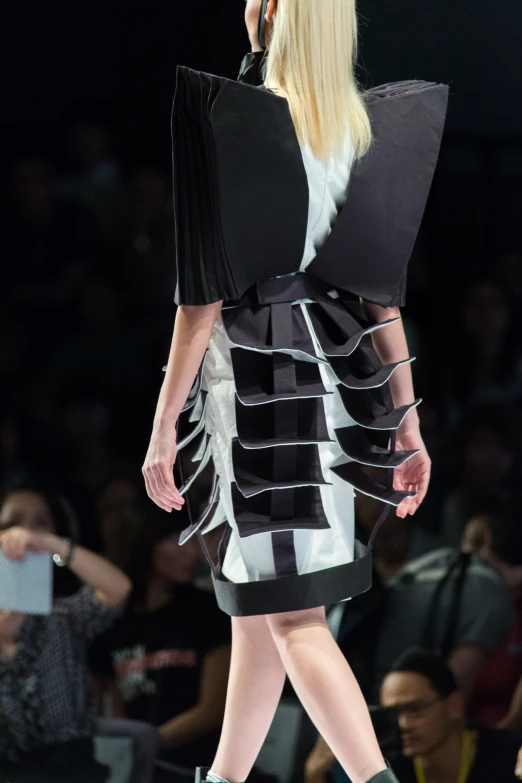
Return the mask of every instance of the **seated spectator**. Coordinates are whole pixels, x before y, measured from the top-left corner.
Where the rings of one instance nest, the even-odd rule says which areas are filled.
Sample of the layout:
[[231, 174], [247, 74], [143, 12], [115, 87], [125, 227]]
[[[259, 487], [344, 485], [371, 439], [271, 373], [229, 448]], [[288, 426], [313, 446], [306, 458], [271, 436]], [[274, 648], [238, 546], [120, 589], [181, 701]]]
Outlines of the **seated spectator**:
[[[46, 552], [58, 556], [84, 585], [76, 594], [56, 600], [50, 615], [28, 615], [0, 609], [0, 713], [2, 720], [0, 731], [0, 774], [11, 783], [55, 783], [60, 780], [76, 783], [101, 783], [107, 780], [107, 768], [94, 759], [93, 736], [95, 725], [91, 702], [90, 679], [86, 662], [88, 643], [108, 629], [118, 616], [131, 588], [129, 580], [121, 571], [99, 556], [79, 546], [75, 547], [54, 533], [27, 529], [17, 525], [0, 531], [0, 546], [6, 558], [21, 562], [29, 551]], [[44, 506], [39, 509], [43, 528], [52, 524], [44, 518]]]
[[467, 728], [464, 721], [464, 698], [449, 667], [437, 654], [421, 649], [408, 651], [397, 660], [384, 680], [381, 689], [381, 706], [398, 719], [402, 748], [402, 753], [388, 759], [401, 783], [456, 783], [492, 783], [512, 783], [521, 739], [520, 735], [501, 730]]
[[520, 348], [514, 327], [515, 313], [511, 291], [499, 281], [485, 279], [476, 281], [465, 292], [460, 331], [451, 344], [459, 347], [449, 359], [450, 365], [444, 379], [447, 385], [445, 393], [450, 423], [456, 423], [465, 408], [470, 406], [513, 403], [522, 398], [522, 366]]
[[141, 471], [137, 466], [125, 464], [113, 466], [105, 475], [97, 487], [96, 496], [96, 504], [99, 520], [103, 551], [106, 557], [116, 564], [128, 565], [133, 541], [142, 521], [138, 512], [141, 505], [145, 503], [149, 504]]
[[453, 446], [456, 462], [456, 479], [453, 487], [442, 501], [440, 512], [440, 532], [445, 544], [449, 546], [459, 547], [464, 527], [470, 517], [482, 510], [486, 501], [501, 496], [508, 497], [510, 493], [509, 486], [517, 481], [516, 471], [519, 460], [522, 432], [519, 412], [506, 406], [491, 405], [478, 408], [463, 420], [455, 434]]
[[467, 699], [472, 693], [478, 672], [487, 658], [508, 636], [515, 620], [514, 606], [503, 578], [492, 566], [480, 559], [453, 549], [440, 549], [408, 563], [386, 584], [385, 608], [375, 638], [375, 683], [379, 684], [394, 661], [403, 650], [420, 645], [441, 653], [448, 662]]
[[[230, 621], [215, 605], [215, 598], [192, 584], [193, 573], [200, 554], [199, 544], [195, 536], [179, 547], [179, 533], [188, 523], [183, 511], [175, 516], [167, 515], [149, 503], [144, 511], [143, 525], [135, 541], [128, 572], [133, 580], [134, 588], [126, 613], [105, 636], [94, 645], [91, 658], [93, 671], [116, 685], [112, 692], [115, 702], [115, 715], [150, 723], [158, 727], [161, 761], [188, 768], [201, 764], [211, 764], [216, 750], [224, 709], [230, 650]], [[163, 780], [160, 770], [154, 780]]]
[[502, 578], [515, 603], [516, 618], [509, 635], [488, 658], [478, 673], [470, 706], [470, 714], [474, 723], [493, 728], [498, 726], [516, 731], [522, 731], [522, 530], [518, 516], [520, 501], [516, 499], [507, 504], [498, 504], [485, 513], [470, 520], [464, 531], [462, 547], [465, 551], [473, 552], [487, 560], [497, 571]]
[[[375, 562], [374, 583], [371, 591], [349, 602], [332, 606], [327, 615], [337, 626], [334, 634], [354, 673], [368, 702], [375, 703], [382, 680], [401, 651], [417, 645], [443, 653], [466, 697], [471, 696], [477, 674], [490, 653], [508, 636], [515, 618], [513, 604], [503, 579], [495, 568], [481, 559], [454, 549], [441, 549], [407, 562], [405, 555], [407, 548], [401, 548], [402, 556], [386, 552], [381, 541], [381, 553]], [[308, 758], [305, 771], [307, 783], [319, 783], [333, 763], [325, 741], [320, 736]], [[397, 529], [412, 523], [397, 517], [392, 520]], [[388, 546], [393, 549], [393, 540], [388, 539]]]
[[[44, 479], [22, 472], [9, 475], [0, 487], [0, 531], [17, 526], [33, 532], [50, 534], [69, 539], [76, 545], [80, 539], [80, 533], [73, 516], [69, 513], [65, 500], [51, 484]], [[53, 581], [53, 593], [55, 598], [70, 595], [80, 589], [81, 583], [71, 569], [56, 569]]]
[[452, 666], [460, 686], [467, 695], [471, 694], [476, 676], [488, 655], [508, 636], [515, 618], [513, 603], [502, 577], [494, 567], [481, 559], [452, 548], [438, 549], [410, 560], [415, 522], [394, 516], [380, 530], [375, 542], [374, 585], [372, 591], [340, 606], [341, 617], [338, 623], [337, 640], [354, 670], [368, 701], [376, 701], [380, 682], [396, 658], [404, 649], [419, 645], [442, 651]]

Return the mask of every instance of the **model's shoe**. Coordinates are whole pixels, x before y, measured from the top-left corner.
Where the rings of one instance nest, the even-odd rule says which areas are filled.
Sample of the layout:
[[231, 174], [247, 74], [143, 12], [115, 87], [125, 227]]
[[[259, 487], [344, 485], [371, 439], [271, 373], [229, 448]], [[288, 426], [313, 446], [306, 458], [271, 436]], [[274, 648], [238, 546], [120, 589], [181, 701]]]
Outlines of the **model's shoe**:
[[373, 776], [367, 783], [400, 783], [392, 770], [388, 765], [387, 769], [380, 772]]
[[195, 783], [205, 783], [207, 775], [207, 774], [210, 770], [210, 768], [202, 767], [198, 767], [196, 768], [195, 777]]

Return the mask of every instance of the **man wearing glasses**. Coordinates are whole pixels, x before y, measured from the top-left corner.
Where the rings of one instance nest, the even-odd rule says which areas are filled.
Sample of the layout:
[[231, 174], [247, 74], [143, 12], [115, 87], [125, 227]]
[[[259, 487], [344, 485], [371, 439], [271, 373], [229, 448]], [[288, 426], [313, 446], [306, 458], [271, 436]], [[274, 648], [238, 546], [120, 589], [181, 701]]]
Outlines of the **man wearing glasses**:
[[389, 760], [401, 783], [509, 783], [514, 783], [517, 756], [521, 741], [520, 736], [506, 731], [466, 727], [463, 696], [457, 688], [454, 676], [442, 657], [423, 649], [413, 649], [400, 657], [385, 678], [380, 691], [381, 707], [396, 719], [401, 734], [402, 754]]

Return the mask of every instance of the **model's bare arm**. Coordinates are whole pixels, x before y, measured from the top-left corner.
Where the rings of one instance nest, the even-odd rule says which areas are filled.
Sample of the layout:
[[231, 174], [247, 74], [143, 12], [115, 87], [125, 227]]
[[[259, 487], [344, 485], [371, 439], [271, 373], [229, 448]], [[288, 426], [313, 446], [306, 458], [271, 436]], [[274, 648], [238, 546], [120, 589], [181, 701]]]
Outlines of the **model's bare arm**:
[[157, 505], [169, 512], [173, 509], [179, 510], [184, 502], [174, 483], [173, 473], [172, 469], [176, 458], [176, 426], [177, 420], [193, 384], [210, 339], [215, 322], [221, 310], [222, 301], [203, 306], [180, 306], [177, 312], [169, 357], [165, 376], [158, 400], [150, 444], [142, 470], [145, 480], [148, 495]]

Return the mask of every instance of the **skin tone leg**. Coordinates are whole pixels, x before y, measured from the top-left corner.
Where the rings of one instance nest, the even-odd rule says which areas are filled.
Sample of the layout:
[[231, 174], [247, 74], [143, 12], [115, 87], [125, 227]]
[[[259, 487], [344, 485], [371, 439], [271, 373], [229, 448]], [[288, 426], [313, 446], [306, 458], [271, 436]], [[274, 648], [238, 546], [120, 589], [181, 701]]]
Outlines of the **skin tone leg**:
[[233, 645], [225, 712], [220, 742], [211, 771], [233, 783], [239, 783], [246, 780], [260, 751], [271, 724], [282, 693], [286, 675], [278, 650], [264, 616], [232, 617]]
[[364, 698], [349, 665], [335, 641], [326, 623], [325, 608], [268, 615], [267, 620], [288, 676], [303, 706], [320, 733], [324, 738], [353, 783], [365, 783], [374, 775], [387, 768], [379, 747]]

